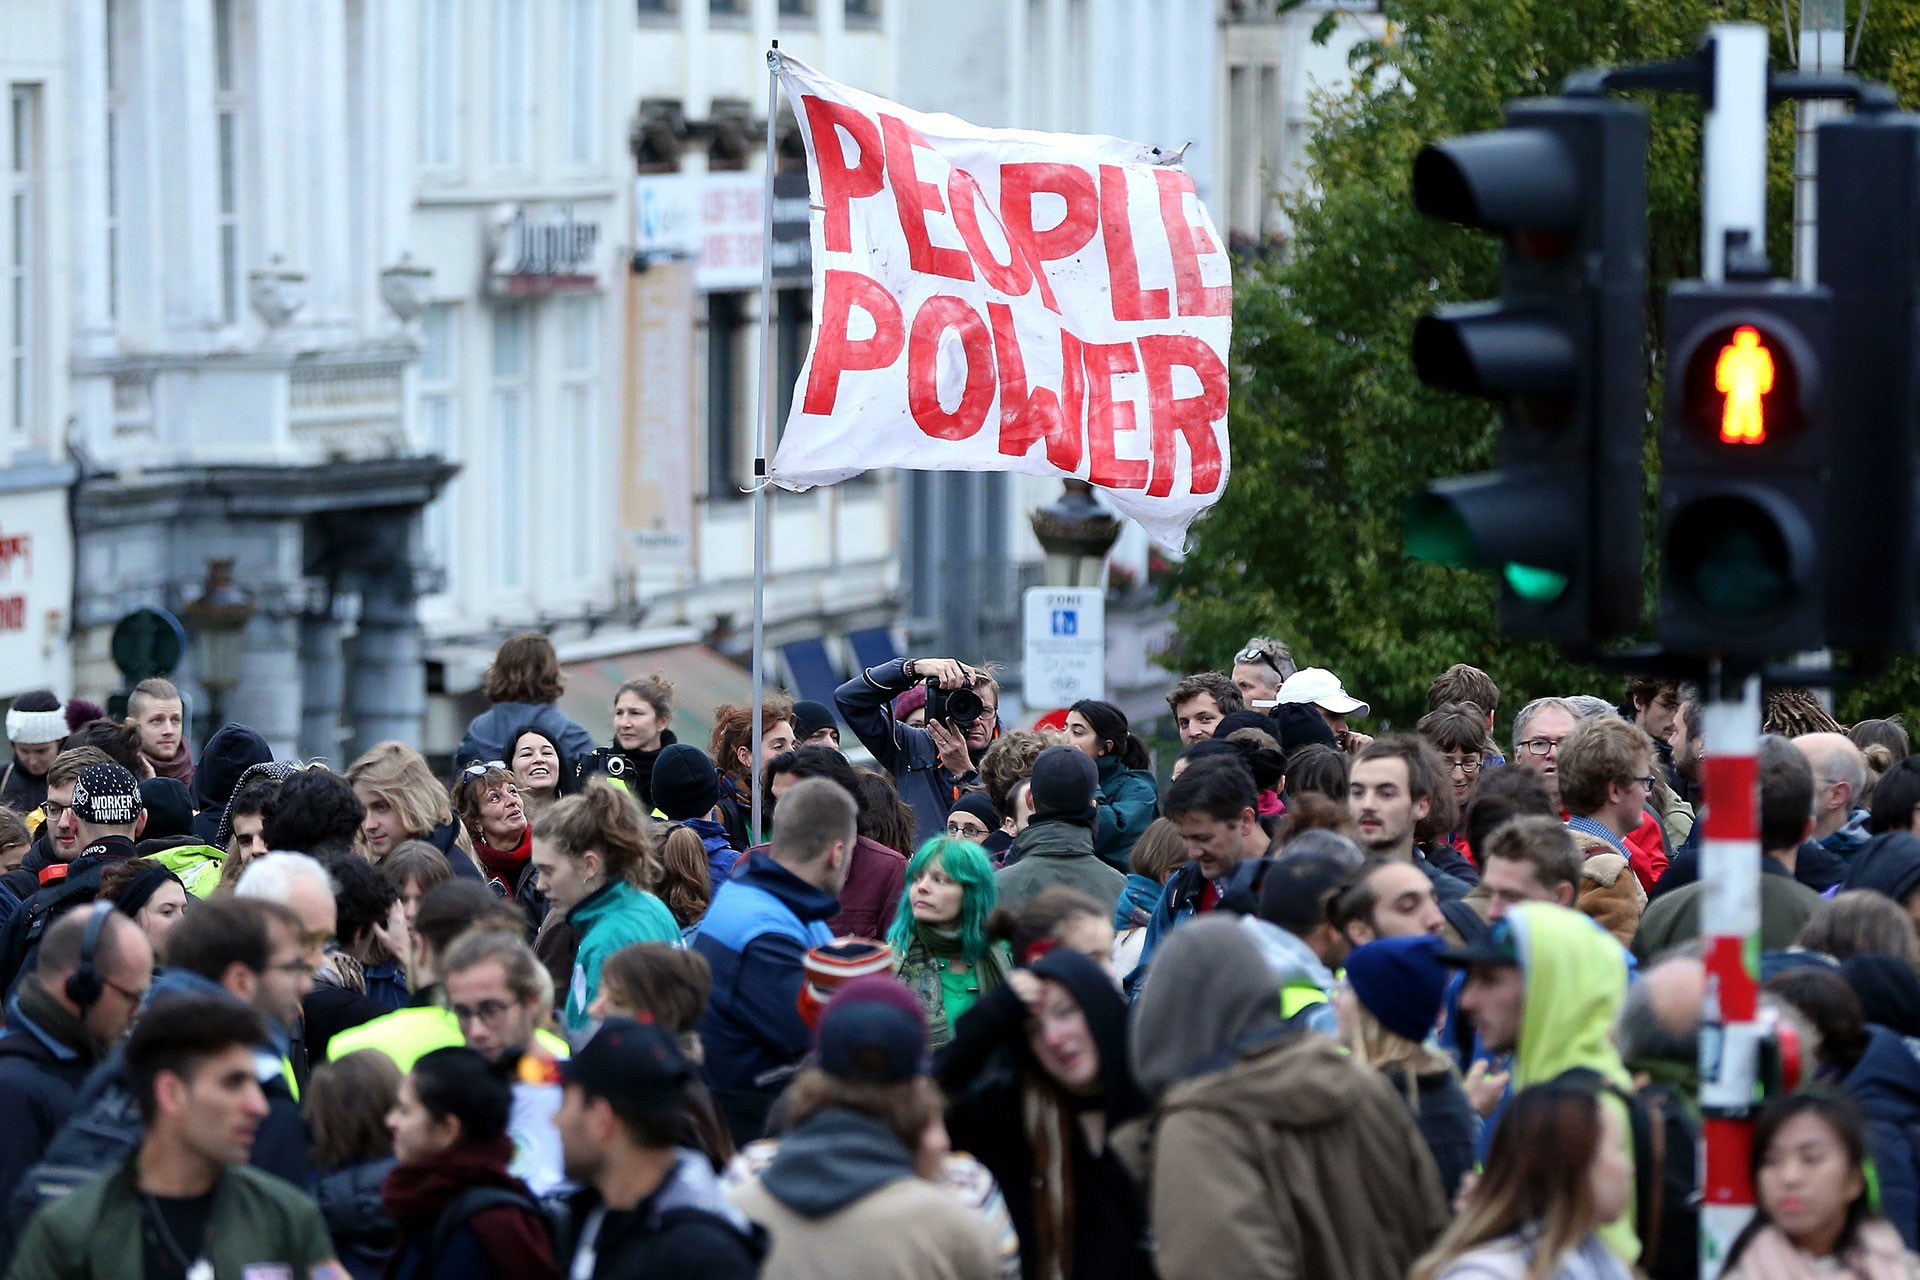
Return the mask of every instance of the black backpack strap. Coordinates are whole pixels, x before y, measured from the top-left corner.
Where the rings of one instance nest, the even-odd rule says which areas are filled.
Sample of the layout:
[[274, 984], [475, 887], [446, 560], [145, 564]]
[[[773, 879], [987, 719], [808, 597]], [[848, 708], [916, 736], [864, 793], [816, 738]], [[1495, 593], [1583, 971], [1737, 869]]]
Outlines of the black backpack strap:
[[479, 1213], [502, 1206], [517, 1206], [546, 1224], [548, 1220], [539, 1203], [528, 1192], [498, 1187], [475, 1187], [461, 1193], [443, 1210], [435, 1224], [430, 1241], [430, 1256], [437, 1263], [456, 1230]]

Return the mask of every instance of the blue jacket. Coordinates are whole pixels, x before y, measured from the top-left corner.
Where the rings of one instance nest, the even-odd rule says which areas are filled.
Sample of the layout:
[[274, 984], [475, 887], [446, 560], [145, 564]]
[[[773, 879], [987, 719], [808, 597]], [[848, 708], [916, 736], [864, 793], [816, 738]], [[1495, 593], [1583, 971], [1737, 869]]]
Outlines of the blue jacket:
[[811, 1049], [812, 1036], [797, 1009], [806, 951], [833, 940], [825, 921], [840, 913], [836, 897], [805, 883], [763, 852], [752, 852], [744, 875], [720, 883], [692, 944], [712, 969], [712, 995], [697, 1028], [705, 1046], [705, 1074], [715, 1091], [764, 1094], [769, 1099], [784, 1086], [786, 1073]]
[[895, 660], [867, 670], [836, 689], [835, 700], [840, 717], [874, 757], [877, 764], [893, 777], [900, 795], [914, 811], [916, 822], [915, 846], [941, 834], [958, 785], [970, 783], [976, 775], [972, 772], [960, 779], [953, 778], [939, 763], [939, 754], [927, 729], [898, 723], [891, 713], [892, 700], [912, 686], [903, 674], [904, 660]]
[[1920, 1234], [1920, 1044], [1878, 1025], [1869, 1025], [1869, 1046], [1843, 1081], [1845, 1090], [1857, 1098], [1868, 1114], [1870, 1149], [1878, 1179], [1882, 1214], [1893, 1224], [1911, 1250]]
[[541, 729], [554, 739], [562, 755], [562, 770], [567, 776], [593, 753], [594, 743], [588, 731], [563, 713], [553, 703], [539, 704], [500, 702], [473, 719], [455, 752], [453, 763], [456, 769], [472, 762], [505, 761], [509, 737], [530, 726]]
[[742, 850], [735, 849], [725, 825], [711, 818], [693, 818], [680, 823], [701, 838], [707, 855], [710, 886], [716, 888], [731, 877], [732, 869]]
[[1130, 998], [1136, 997], [1145, 979], [1154, 953], [1167, 932], [1182, 920], [1194, 914], [1207, 883], [1197, 862], [1189, 862], [1177, 870], [1168, 880], [1148, 923], [1145, 942], [1138, 965], [1126, 980], [1125, 987]]

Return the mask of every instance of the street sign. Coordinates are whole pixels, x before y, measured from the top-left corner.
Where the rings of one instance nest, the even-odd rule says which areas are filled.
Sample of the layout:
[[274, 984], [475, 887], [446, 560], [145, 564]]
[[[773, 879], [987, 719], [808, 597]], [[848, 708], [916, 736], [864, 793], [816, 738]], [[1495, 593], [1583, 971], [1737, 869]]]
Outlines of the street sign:
[[1078, 700], [1105, 697], [1104, 593], [1102, 589], [1036, 587], [1024, 593], [1024, 701], [1031, 707], [1065, 707]]
[[124, 615], [117, 621], [111, 637], [110, 652], [114, 663], [130, 686], [150, 677], [169, 675], [175, 670], [183, 655], [186, 639], [184, 627], [172, 613], [160, 608], [143, 605]]

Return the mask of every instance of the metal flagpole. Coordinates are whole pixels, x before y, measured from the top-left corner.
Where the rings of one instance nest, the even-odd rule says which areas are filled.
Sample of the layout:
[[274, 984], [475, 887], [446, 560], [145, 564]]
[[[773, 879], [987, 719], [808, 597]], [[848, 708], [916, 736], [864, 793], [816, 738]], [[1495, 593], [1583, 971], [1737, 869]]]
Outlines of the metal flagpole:
[[757, 447], [753, 467], [753, 589], [751, 655], [751, 722], [750, 811], [751, 840], [762, 838], [762, 721], [765, 648], [765, 589], [767, 546], [768, 456], [774, 410], [772, 344], [772, 301], [775, 134], [779, 95], [777, 75], [781, 57], [776, 38], [767, 53], [769, 95], [767, 112], [763, 201], [763, 267], [760, 294], [760, 366]]

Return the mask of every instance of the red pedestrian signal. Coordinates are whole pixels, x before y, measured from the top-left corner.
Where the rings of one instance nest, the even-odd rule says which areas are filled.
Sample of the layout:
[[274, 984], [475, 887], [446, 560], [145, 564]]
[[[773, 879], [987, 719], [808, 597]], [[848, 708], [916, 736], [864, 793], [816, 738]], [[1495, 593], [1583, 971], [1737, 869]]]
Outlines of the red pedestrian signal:
[[1715, 366], [1715, 390], [1725, 396], [1721, 415], [1720, 438], [1723, 443], [1739, 445], [1764, 443], [1766, 439], [1765, 397], [1773, 391], [1776, 379], [1774, 358], [1755, 327], [1742, 325], [1734, 333], [1732, 342], [1721, 348]]

